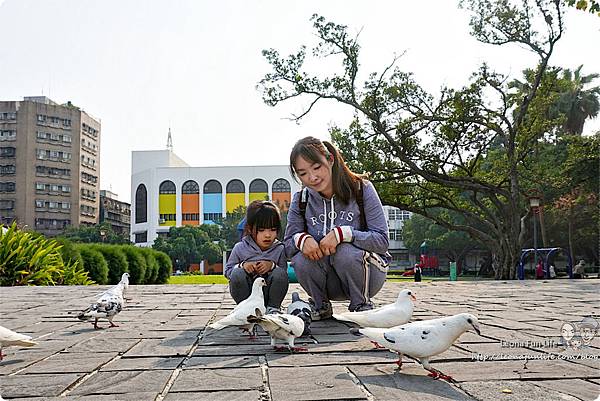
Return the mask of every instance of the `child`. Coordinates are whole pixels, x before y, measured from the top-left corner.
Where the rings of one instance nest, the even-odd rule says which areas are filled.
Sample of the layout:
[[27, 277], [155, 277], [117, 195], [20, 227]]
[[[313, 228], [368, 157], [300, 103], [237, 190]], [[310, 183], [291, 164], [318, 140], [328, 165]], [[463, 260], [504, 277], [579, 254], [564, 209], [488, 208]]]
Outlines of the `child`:
[[253, 282], [257, 276], [265, 277], [267, 285], [263, 289], [266, 309], [268, 313], [279, 311], [283, 300], [288, 290], [287, 261], [284, 246], [277, 238], [281, 228], [281, 220], [279, 211], [276, 205], [269, 201], [255, 200], [247, 207], [246, 222], [243, 238], [234, 247], [226, 264], [225, 275], [230, 280], [229, 287], [231, 296], [237, 304], [250, 296]]

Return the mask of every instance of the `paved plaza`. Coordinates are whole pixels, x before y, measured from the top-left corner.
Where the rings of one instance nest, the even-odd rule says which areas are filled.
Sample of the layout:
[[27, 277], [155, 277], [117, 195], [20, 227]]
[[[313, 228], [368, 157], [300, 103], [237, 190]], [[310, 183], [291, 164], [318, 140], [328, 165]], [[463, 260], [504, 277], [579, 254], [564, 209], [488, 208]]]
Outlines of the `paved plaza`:
[[[40, 344], [32, 349], [6, 348], [7, 357], [0, 364], [0, 393], [6, 400], [105, 401], [278, 400], [595, 400], [600, 394], [600, 358], [600, 334], [596, 335], [590, 347], [574, 350], [558, 346], [562, 322], [580, 322], [585, 316], [598, 315], [600, 280], [564, 280], [543, 281], [492, 281], [469, 282], [387, 283], [374, 301], [379, 304], [392, 302], [402, 288], [412, 288], [418, 296], [413, 320], [429, 319], [463, 312], [477, 314], [481, 325], [481, 337], [472, 332], [465, 333], [452, 348], [432, 360], [432, 366], [453, 377], [457, 383], [431, 379], [420, 365], [406, 358], [401, 372], [397, 372], [396, 355], [386, 350], [376, 350], [368, 340], [350, 335], [348, 330], [351, 325], [330, 320], [312, 323], [314, 339], [302, 338], [298, 342], [308, 347], [309, 353], [276, 353], [271, 349], [268, 338], [261, 329], [258, 340], [250, 340], [236, 329], [227, 329], [217, 332], [204, 328], [208, 323], [227, 314], [235, 306], [225, 285], [129, 286], [127, 308], [114, 320], [121, 327], [95, 331], [91, 324], [77, 321], [76, 314], [92, 302], [103, 287], [0, 287], [0, 325], [33, 336]], [[345, 310], [344, 303], [333, 303], [337, 311]], [[288, 294], [301, 288], [295, 283]]]

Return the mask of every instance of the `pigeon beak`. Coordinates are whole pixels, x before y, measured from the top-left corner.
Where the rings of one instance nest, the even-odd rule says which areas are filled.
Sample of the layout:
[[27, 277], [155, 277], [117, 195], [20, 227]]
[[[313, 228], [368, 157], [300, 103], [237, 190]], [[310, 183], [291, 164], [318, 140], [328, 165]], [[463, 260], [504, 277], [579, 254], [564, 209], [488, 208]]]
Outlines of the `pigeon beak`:
[[480, 329], [478, 325], [476, 323], [472, 323], [472, 326], [478, 335], [481, 335]]
[[410, 296], [413, 301], [416, 301], [417, 300], [415, 296], [411, 294], [411, 296]]

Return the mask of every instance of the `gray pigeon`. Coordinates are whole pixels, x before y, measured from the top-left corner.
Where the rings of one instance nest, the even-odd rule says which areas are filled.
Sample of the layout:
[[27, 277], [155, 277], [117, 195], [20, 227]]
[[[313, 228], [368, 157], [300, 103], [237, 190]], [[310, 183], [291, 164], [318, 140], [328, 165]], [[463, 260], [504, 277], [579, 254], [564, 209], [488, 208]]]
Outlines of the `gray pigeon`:
[[309, 335], [310, 333], [310, 325], [312, 321], [311, 314], [311, 308], [309, 303], [302, 300], [297, 292], [292, 292], [292, 302], [287, 308], [287, 313], [298, 317], [303, 320], [304, 324], [304, 328], [302, 336]]

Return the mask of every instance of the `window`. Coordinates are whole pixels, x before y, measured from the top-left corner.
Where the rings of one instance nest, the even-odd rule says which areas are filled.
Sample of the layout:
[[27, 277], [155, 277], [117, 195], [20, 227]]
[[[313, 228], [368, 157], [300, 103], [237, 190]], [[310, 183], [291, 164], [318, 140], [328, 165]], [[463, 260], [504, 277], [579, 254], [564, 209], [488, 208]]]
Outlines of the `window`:
[[143, 243], [147, 242], [147, 231], [146, 231], [139, 233], [135, 233], [135, 243]]
[[390, 229], [388, 235], [390, 240], [395, 241], [402, 241], [403, 239], [403, 233], [402, 229]]
[[16, 153], [16, 148], [14, 147], [0, 147], [0, 157], [15, 157]]
[[2, 199], [4, 200], [0, 200], [0, 210], [10, 210], [14, 209], [14, 207], [15, 201], [10, 199]]
[[209, 221], [218, 222], [222, 221], [223, 218], [221, 213], [204, 213], [203, 218], [204, 216], [204, 221]]
[[199, 188], [198, 184], [194, 181], [189, 180], [185, 182], [182, 187], [182, 193], [185, 194], [199, 194]]
[[238, 180], [239, 179], [235, 179], [230, 181], [227, 185], [226, 190], [227, 193], [244, 193], [245, 191], [245, 187], [242, 181]]
[[186, 213], [182, 214], [182, 220], [185, 221], [198, 221], [199, 219], [199, 214], [197, 213]]
[[214, 180], [210, 180], [205, 183], [203, 191], [206, 194], [222, 193], [222, 187], [220, 183], [218, 181]]
[[402, 221], [409, 220], [410, 218], [410, 212], [398, 209], [399, 208], [390, 208], [388, 211], [389, 220], [395, 220]]
[[268, 192], [268, 188], [267, 184], [264, 180], [260, 179], [254, 179], [250, 184], [250, 185], [249, 189], [250, 193], [263, 193]]
[[291, 192], [291, 188], [290, 184], [287, 180], [283, 179], [277, 179], [273, 184], [272, 190], [274, 193], [287, 192]]
[[11, 141], [16, 139], [16, 131], [14, 130], [0, 130], [0, 141]]
[[144, 184], [140, 184], [137, 188], [135, 198], [135, 223], [142, 223], [147, 222], [147, 192], [146, 188]]
[[15, 182], [0, 182], [0, 192], [15, 192]]
[[0, 175], [14, 175], [16, 172], [16, 166], [14, 165], [0, 165]]
[[159, 189], [159, 194], [174, 194], [176, 193], [176, 189], [175, 184], [171, 181], [164, 181], [160, 184]]

